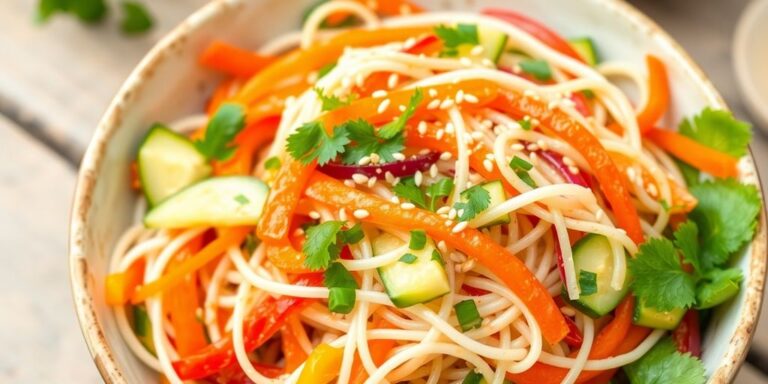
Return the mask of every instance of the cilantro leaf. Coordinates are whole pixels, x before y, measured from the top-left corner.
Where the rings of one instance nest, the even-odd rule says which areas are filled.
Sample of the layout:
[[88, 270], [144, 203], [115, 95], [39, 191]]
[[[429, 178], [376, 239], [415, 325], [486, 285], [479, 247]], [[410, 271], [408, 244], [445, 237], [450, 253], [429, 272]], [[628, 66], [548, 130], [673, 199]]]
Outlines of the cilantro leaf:
[[279, 157], [275, 156], [274, 156], [267, 159], [264, 164], [265, 169], [270, 170], [276, 170], [280, 168], [281, 166], [281, 162]]
[[464, 201], [455, 203], [454, 207], [457, 211], [462, 210], [461, 214], [459, 216], [459, 220], [463, 221], [467, 221], [478, 215], [478, 214], [489, 207], [491, 199], [489, 192], [480, 185], [476, 185], [462, 192], [461, 196]]
[[700, 181], [701, 172], [694, 167], [678, 159], [674, 159], [674, 160], [680, 171], [687, 186], [697, 185]]
[[195, 148], [209, 160], [227, 160], [232, 156], [236, 148], [230, 144], [245, 125], [245, 110], [242, 105], [234, 103], [224, 103], [219, 108], [209, 122], [203, 139], [194, 142]]
[[121, 3], [122, 13], [122, 18], [120, 24], [122, 31], [127, 34], [136, 34], [148, 31], [153, 25], [153, 21], [149, 13], [142, 4], [134, 1], [124, 1]]
[[302, 246], [302, 250], [306, 257], [304, 264], [311, 270], [321, 270], [327, 268], [332, 260], [338, 258], [340, 249], [337, 246], [337, 235], [343, 224], [341, 221], [328, 221], [306, 229], [306, 240]]
[[531, 75], [536, 79], [542, 81], [547, 81], [552, 79], [552, 71], [550, 66], [548, 62], [544, 60], [540, 60], [528, 59], [520, 62], [519, 65], [523, 72], [527, 73]]
[[343, 158], [345, 164], [357, 164], [363, 157], [368, 156], [373, 153], [377, 153], [386, 162], [390, 162], [395, 161], [393, 154], [401, 152], [404, 148], [404, 138], [401, 132], [388, 139], [382, 138], [376, 131], [375, 127], [367, 121], [362, 119], [347, 121], [342, 125], [347, 132], [354, 145], [348, 145]]
[[323, 89], [315, 87], [313, 89], [322, 103], [322, 111], [331, 111], [350, 104], [352, 100], [351, 97], [345, 100], [333, 95], [325, 95]]
[[411, 230], [410, 235], [409, 248], [412, 250], [421, 250], [425, 247], [427, 240], [426, 232], [423, 230]]
[[355, 244], [362, 240], [365, 235], [359, 222], [352, 227], [348, 229], [340, 231], [338, 235], [340, 243], [347, 244]]
[[345, 288], [358, 289], [358, 285], [357, 282], [349, 271], [339, 262], [334, 262], [329, 265], [324, 274], [324, 286], [330, 288], [336, 287], [341, 288]]
[[584, 270], [581, 270], [579, 274], [579, 284], [580, 290], [581, 295], [586, 296], [591, 295], [597, 292], [597, 283], [596, 279], [597, 277], [596, 273]]
[[679, 127], [680, 133], [693, 139], [706, 146], [735, 157], [739, 157], [744, 156], [747, 152], [747, 146], [752, 136], [750, 124], [735, 119], [730, 112], [722, 110], [716, 110], [709, 108], [705, 108], [700, 114], [695, 116], [690, 120], [687, 119], [682, 121]]
[[412, 203], [421, 208], [427, 209], [425, 197], [421, 189], [416, 185], [413, 177], [409, 177], [403, 179], [393, 187], [393, 191], [400, 199], [404, 199]]
[[107, 5], [105, 0], [40, 0], [38, 4], [36, 19], [39, 22], [45, 22], [49, 20], [51, 16], [57, 13], [69, 13], [75, 16], [83, 23], [95, 23], [101, 21], [106, 16], [107, 10]]
[[761, 208], [761, 202], [758, 191], [754, 186], [741, 184], [734, 180], [719, 180], [700, 183], [691, 187], [690, 191], [698, 200], [698, 204], [689, 216], [698, 226], [701, 244], [701, 263], [703, 267], [708, 268], [725, 264], [728, 260], [730, 255], [753, 238], [757, 222], [757, 217]]
[[318, 79], [322, 78], [325, 76], [336, 67], [337, 63], [333, 62], [325, 65], [318, 69]]
[[378, 136], [383, 139], [392, 139], [403, 131], [407, 122], [413, 115], [416, 109], [423, 99], [423, 93], [420, 88], [416, 88], [410, 99], [405, 111], [395, 120], [381, 127], [378, 132]]
[[314, 121], [303, 125], [287, 138], [287, 150], [293, 157], [306, 165], [315, 160], [321, 165], [325, 164], [332, 160], [339, 154], [345, 152], [345, 146], [350, 142], [348, 137], [349, 133], [343, 126], [338, 126], [334, 128], [332, 135], [328, 135], [321, 123]]
[[458, 47], [462, 45], [475, 45], [479, 44], [479, 38], [477, 26], [473, 24], [458, 24], [456, 28], [440, 25], [434, 28], [435, 33], [443, 42], [444, 48], [440, 56], [458, 56]]
[[623, 368], [632, 383], [665, 383], [688, 384], [702, 384], [706, 382], [705, 370], [700, 360], [690, 355], [690, 353], [682, 354], [676, 350], [676, 346], [670, 337], [660, 341], [640, 359]]
[[693, 222], [689, 220], [679, 226], [673, 235], [674, 237], [674, 244], [681, 252], [685, 262], [692, 265], [697, 273], [701, 272], [702, 269], [699, 257], [699, 248], [698, 237], [699, 233], [697, 225]]
[[426, 190], [426, 194], [429, 198], [429, 210], [435, 211], [436, 205], [440, 198], [447, 197], [451, 194], [454, 188], [453, 179], [444, 178], [439, 180], [428, 186]]
[[644, 301], [648, 306], [662, 311], [666, 311], [678, 308], [687, 308], [693, 305], [696, 297], [695, 286], [696, 282], [694, 278], [683, 270], [680, 259], [672, 241], [662, 238], [652, 238], [641, 245], [639, 251], [634, 259], [629, 259], [629, 267], [634, 277], [632, 286], [636, 296]]

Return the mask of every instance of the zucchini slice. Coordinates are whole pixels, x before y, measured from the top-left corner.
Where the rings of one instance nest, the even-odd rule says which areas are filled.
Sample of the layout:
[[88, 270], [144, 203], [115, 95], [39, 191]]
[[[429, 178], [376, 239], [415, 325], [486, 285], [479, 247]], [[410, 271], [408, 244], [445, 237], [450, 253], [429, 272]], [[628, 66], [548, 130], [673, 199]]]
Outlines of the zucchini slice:
[[205, 157], [199, 152], [188, 138], [178, 134], [159, 124], [152, 127], [145, 137], [138, 151], [138, 169], [143, 191], [151, 207], [185, 187], [209, 176], [211, 172], [211, 167]]
[[185, 228], [203, 226], [227, 226], [256, 225], [261, 215], [270, 190], [266, 184], [255, 178], [247, 176], [225, 176], [207, 179], [186, 188], [164, 200], [148, 212], [144, 218], [144, 225], [150, 228]]
[[596, 66], [599, 61], [599, 56], [594, 42], [591, 38], [587, 37], [578, 38], [569, 40], [569, 43], [574, 50], [591, 66]]

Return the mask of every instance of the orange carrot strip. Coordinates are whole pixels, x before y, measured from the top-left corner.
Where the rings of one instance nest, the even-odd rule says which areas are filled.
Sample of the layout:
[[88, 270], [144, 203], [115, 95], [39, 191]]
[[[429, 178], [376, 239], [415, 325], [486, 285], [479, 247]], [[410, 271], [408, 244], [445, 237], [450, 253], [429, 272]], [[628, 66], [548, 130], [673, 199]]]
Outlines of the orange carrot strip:
[[199, 58], [199, 62], [202, 66], [237, 77], [250, 77], [252, 76], [275, 61], [276, 57], [258, 54], [221, 41], [214, 41], [208, 45]]
[[139, 303], [154, 295], [165, 291], [177, 285], [182, 282], [184, 277], [196, 271], [204, 266], [209, 262], [226, 251], [229, 247], [241, 244], [245, 239], [247, 234], [251, 232], [251, 228], [245, 227], [234, 227], [230, 228], [222, 228], [218, 230], [218, 238], [207, 245], [195, 255], [182, 262], [178, 267], [156, 280], [137, 289], [131, 298], [131, 302], [135, 304]]
[[[368, 341], [368, 347], [373, 361], [376, 366], [382, 365], [386, 360], [386, 358], [397, 345], [397, 341], [390, 339], [377, 339]], [[353, 362], [350, 378], [350, 384], [363, 384], [368, 377], [368, 373], [364, 366], [363, 366], [359, 356], [356, 356]], [[386, 328], [390, 324], [382, 319], [377, 322], [375, 328]]]
[[207, 107], [206, 112], [209, 116], [214, 114], [220, 105], [228, 99], [231, 98], [239, 87], [242, 80], [234, 78], [232, 79], [224, 80], [215, 88]]
[[688, 137], [682, 135], [676, 132], [664, 130], [656, 128], [651, 128], [647, 133], [648, 138], [661, 148], [687, 163], [703, 171], [720, 178], [737, 177], [738, 173], [737, 163], [739, 159], [706, 146]]
[[[271, 240], [275, 242], [283, 241], [287, 236], [295, 210], [307, 179], [315, 171], [316, 163], [304, 165], [288, 156], [284, 156], [282, 160], [283, 165], [276, 174], [271, 193], [258, 227], [258, 237], [263, 240]], [[331, 111], [320, 117], [319, 121], [323, 124], [325, 129], [330, 132], [337, 125], [352, 119], [364, 118], [374, 124], [388, 122], [402, 113], [396, 108], [389, 108], [382, 113], [378, 113], [378, 106], [382, 100], [375, 98], [365, 98], [356, 101], [347, 106]], [[434, 89], [435, 98], [440, 99], [454, 96], [459, 89], [463, 89], [465, 93], [475, 95], [478, 99], [477, 106], [486, 104], [495, 98], [497, 94], [497, 87], [494, 83], [483, 80], [470, 80], [451, 84], [445, 84], [424, 88], [425, 97], [417, 110], [424, 111], [425, 107], [433, 98], [429, 97], [429, 89]], [[392, 105], [407, 105], [415, 90], [398, 90], [391, 92], [388, 96]]]
[[[696, 198], [683, 186], [673, 179], [667, 176], [667, 180], [670, 186], [671, 197], [670, 208], [670, 213], [674, 214], [681, 213], [687, 213], [694, 209], [698, 202]], [[633, 166], [631, 160], [624, 156], [617, 153], [610, 154], [621, 174], [626, 175], [629, 168]], [[649, 189], [654, 188], [658, 191], [658, 186], [651, 175], [646, 169], [641, 167], [639, 176], [643, 182], [645, 189], [650, 193]]]
[[249, 104], [253, 101], [265, 95], [269, 94], [275, 85], [292, 76], [299, 76], [304, 77], [312, 71], [335, 62], [347, 47], [366, 47], [379, 45], [397, 41], [403, 41], [409, 38], [429, 33], [432, 29], [425, 27], [415, 27], [413, 28], [388, 28], [372, 30], [366, 30], [356, 29], [342, 32], [327, 41], [315, 45], [303, 50], [298, 50], [288, 53], [266, 68], [251, 78], [241, 91], [237, 98], [245, 104]]
[[[631, 321], [632, 321], [634, 301], [632, 296], [628, 296], [616, 309], [614, 319], [600, 331], [595, 339], [589, 354], [589, 359], [602, 359], [616, 354], [615, 352], [624, 340], [632, 326]], [[543, 363], [537, 363], [528, 370], [517, 374], [507, 374], [507, 378], [519, 384], [556, 384], [561, 382], [568, 372], [568, 369], [551, 366]], [[577, 382], [583, 382], [599, 374], [602, 371], [585, 371], [581, 373]], [[579, 351], [573, 351], [570, 356], [575, 356]]]
[[[648, 328], [636, 326], [632, 325], [623, 341], [617, 349], [612, 355], [614, 356], [624, 354], [629, 352], [636, 348], [640, 343], [646, 339], [651, 330]], [[609, 369], [611, 370], [604, 371], [592, 379], [585, 382], [585, 384], [604, 384], [610, 382], [610, 380], [615, 374], [618, 369]]]
[[529, 97], [525, 97], [521, 92], [515, 91], [500, 92], [500, 96], [492, 106], [518, 118], [529, 116], [538, 120], [544, 129], [550, 131], [569, 143], [584, 156], [594, 173], [614, 213], [618, 224], [634, 242], [639, 243], [643, 242], [643, 234], [638, 213], [631, 199], [624, 175], [619, 172], [615, 164], [607, 152], [596, 138], [584, 127], [565, 113], [558, 109], [549, 109], [546, 102]]
[[249, 125], [242, 131], [237, 136], [234, 141], [237, 146], [235, 153], [231, 158], [224, 162], [213, 162], [214, 174], [219, 175], [244, 175], [251, 174], [254, 165], [253, 161], [256, 150], [274, 138], [280, 119], [279, 117], [272, 117]]
[[452, 225], [447, 225], [444, 218], [432, 212], [420, 209], [403, 209], [397, 204], [347, 186], [341, 182], [316, 172], [309, 181], [305, 193], [309, 198], [349, 210], [366, 209], [370, 215], [362, 220], [380, 225], [394, 226], [402, 228], [417, 228], [425, 230], [430, 236], [460, 250], [491, 270], [508, 286], [512, 289], [529, 308], [541, 328], [545, 339], [552, 344], [559, 342], [568, 332], [568, 327], [559, 309], [545, 288], [517, 257], [478, 230], [469, 228], [454, 234]]
[[652, 55], [647, 55], [646, 62], [648, 69], [648, 88], [649, 90], [648, 101], [642, 111], [638, 114], [637, 119], [641, 133], [646, 133], [661, 119], [668, 109], [669, 105], [670, 93], [665, 65], [660, 59]]
[[136, 288], [143, 280], [145, 265], [144, 259], [139, 259], [128, 267], [124, 272], [115, 273], [107, 275], [105, 286], [106, 302], [110, 305], [122, 305], [127, 303]]
[[285, 369], [288, 373], [292, 372], [302, 364], [307, 359], [308, 355], [301, 346], [298, 340], [297, 333], [306, 331], [296, 317], [293, 315], [287, 319], [286, 324], [281, 330], [283, 353], [285, 360]]
[[[170, 321], [174, 330], [174, 340], [177, 351], [181, 357], [187, 357], [208, 344], [205, 338], [205, 331], [201, 322], [197, 317], [197, 311], [199, 307], [198, 287], [196, 274], [192, 273], [182, 278], [181, 282], [168, 290], [165, 296], [169, 312]], [[191, 256], [200, 249], [203, 238], [199, 237], [186, 245], [177, 257], [177, 261], [168, 267], [170, 271], [180, 266], [182, 260]]]

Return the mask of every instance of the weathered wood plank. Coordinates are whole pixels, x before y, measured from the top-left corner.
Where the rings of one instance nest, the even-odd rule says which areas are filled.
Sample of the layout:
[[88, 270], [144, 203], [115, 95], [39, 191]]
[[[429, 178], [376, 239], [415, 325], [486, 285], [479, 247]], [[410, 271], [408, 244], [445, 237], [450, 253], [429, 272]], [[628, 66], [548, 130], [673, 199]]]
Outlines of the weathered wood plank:
[[66, 229], [75, 177], [73, 168], [30, 137], [22, 129], [0, 117], [0, 153], [5, 154], [4, 166], [0, 168], [0, 241], [4, 251], [3, 264], [0, 270], [0, 345], [0, 383], [34, 383], [56, 382], [79, 383], [97, 382], [98, 374], [89, 356], [74, 314], [68, 279]]
[[156, 27], [148, 34], [137, 37], [127, 37], [119, 33], [115, 8], [104, 24], [90, 27], [84, 26], [70, 17], [54, 17], [48, 25], [38, 26], [33, 21], [36, 0], [5, 0], [0, 2], [0, 23], [4, 32], [0, 35], [0, 110], [18, 116], [19, 120], [33, 122], [39, 133], [53, 141], [69, 158], [78, 159], [82, 155], [99, 118], [124, 79], [149, 48], [166, 32], [194, 10], [204, 4], [206, 0], [171, 0], [147, 2], [156, 21]]

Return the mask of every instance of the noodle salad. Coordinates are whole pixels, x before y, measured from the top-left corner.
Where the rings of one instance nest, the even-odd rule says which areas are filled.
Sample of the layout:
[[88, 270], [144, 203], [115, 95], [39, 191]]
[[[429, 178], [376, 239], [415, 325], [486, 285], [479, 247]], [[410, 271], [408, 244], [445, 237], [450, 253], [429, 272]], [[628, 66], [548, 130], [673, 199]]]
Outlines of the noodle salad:
[[[251, 51], [216, 40], [200, 56], [200, 65], [223, 75], [204, 112], [149, 128], [131, 169], [132, 185], [139, 193], [136, 223], [116, 243], [106, 283], [106, 301], [112, 305], [122, 336], [135, 355], [167, 382], [256, 383], [607, 383], [705, 383], [700, 339], [714, 308], [739, 294], [742, 271], [729, 265], [730, 257], [751, 241], [762, 204], [756, 187], [737, 182], [739, 161], [746, 153], [752, 128], [725, 111], [708, 108], [681, 121], [677, 130], [662, 127], [671, 99], [664, 60], [648, 52], [645, 63], [600, 60], [598, 43], [586, 36], [567, 40], [540, 22], [512, 10], [490, 9], [479, 13], [429, 12], [407, 1], [322, 1], [306, 13], [302, 31], [286, 34]], [[631, 81], [636, 93], [615, 85], [618, 78]]]

